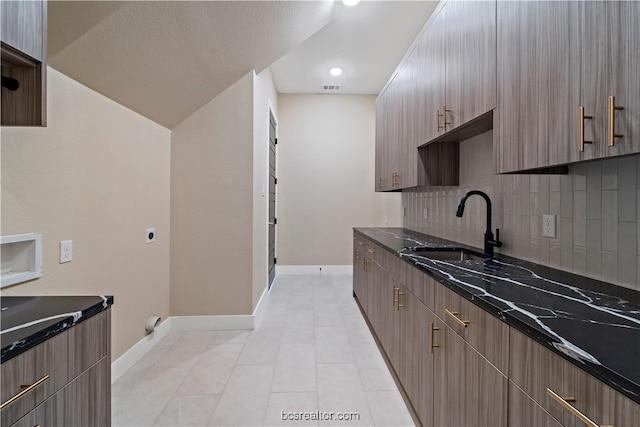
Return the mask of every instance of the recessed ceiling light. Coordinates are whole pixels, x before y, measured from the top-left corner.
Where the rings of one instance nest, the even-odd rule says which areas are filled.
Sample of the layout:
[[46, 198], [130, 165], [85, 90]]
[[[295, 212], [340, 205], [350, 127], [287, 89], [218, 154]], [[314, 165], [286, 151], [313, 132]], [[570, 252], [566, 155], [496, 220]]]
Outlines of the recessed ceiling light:
[[338, 76], [342, 74], [343, 71], [342, 68], [338, 67], [334, 67], [329, 70], [330, 74], [334, 76]]
[[360, 1], [361, 0], [342, 0], [344, 5], [349, 6], [353, 6], [357, 5]]

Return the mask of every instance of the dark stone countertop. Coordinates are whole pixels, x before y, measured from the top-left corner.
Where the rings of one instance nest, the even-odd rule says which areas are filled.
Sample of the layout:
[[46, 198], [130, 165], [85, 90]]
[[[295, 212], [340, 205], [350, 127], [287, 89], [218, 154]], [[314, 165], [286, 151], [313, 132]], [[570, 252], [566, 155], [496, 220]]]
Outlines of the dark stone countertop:
[[1, 354], [0, 361], [3, 363], [80, 322], [104, 310], [113, 304], [113, 296], [1, 296], [0, 301], [1, 310], [0, 314]]
[[482, 252], [480, 249], [401, 228], [355, 228], [356, 231], [427, 273], [442, 284], [516, 328], [636, 402], [640, 404], [640, 292], [518, 259], [497, 254], [495, 258], [482, 261], [443, 261], [428, 258], [428, 252], [412, 252], [407, 248], [419, 246], [440, 247], [460, 247]]

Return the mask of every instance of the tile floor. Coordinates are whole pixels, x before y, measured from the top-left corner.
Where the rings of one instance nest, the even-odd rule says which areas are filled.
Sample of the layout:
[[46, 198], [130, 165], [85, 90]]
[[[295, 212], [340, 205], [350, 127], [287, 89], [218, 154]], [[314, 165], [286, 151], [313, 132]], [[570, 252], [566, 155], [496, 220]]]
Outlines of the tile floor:
[[[265, 301], [264, 317], [259, 327], [252, 331], [230, 331], [172, 332], [112, 386], [112, 423], [113, 427], [134, 426], [205, 426], [302, 425], [323, 426], [334, 425], [409, 426], [414, 425], [410, 415], [352, 296], [352, 275], [323, 275], [295, 276], [278, 276]], [[357, 413], [359, 419], [345, 420], [283, 420], [281, 415], [316, 415], [322, 413]]]

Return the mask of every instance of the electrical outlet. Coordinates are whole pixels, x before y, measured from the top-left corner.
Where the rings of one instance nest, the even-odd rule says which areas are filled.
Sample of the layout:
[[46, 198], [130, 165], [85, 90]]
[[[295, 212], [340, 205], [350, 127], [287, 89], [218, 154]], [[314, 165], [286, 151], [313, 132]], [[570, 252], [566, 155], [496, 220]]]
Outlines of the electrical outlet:
[[72, 240], [69, 240], [65, 241], [60, 241], [60, 263], [64, 263], [72, 261]]
[[554, 215], [546, 214], [542, 216], [542, 236], [552, 238], [556, 238], [556, 216]]
[[147, 229], [146, 230], [146, 244], [151, 243], [155, 241], [155, 229], [153, 228], [149, 228]]

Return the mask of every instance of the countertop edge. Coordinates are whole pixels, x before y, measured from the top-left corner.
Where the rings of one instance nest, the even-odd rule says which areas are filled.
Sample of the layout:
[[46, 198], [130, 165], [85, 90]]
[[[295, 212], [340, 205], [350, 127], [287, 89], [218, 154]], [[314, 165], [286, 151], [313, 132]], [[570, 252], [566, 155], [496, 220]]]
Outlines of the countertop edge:
[[0, 363], [4, 363], [59, 334], [76, 325], [90, 318], [111, 307], [114, 302], [114, 296], [104, 296], [103, 300], [82, 310], [80, 316], [75, 320], [73, 315], [64, 318], [52, 325], [46, 327], [39, 331], [28, 336], [22, 340], [15, 342], [9, 346], [3, 348], [0, 357]]

